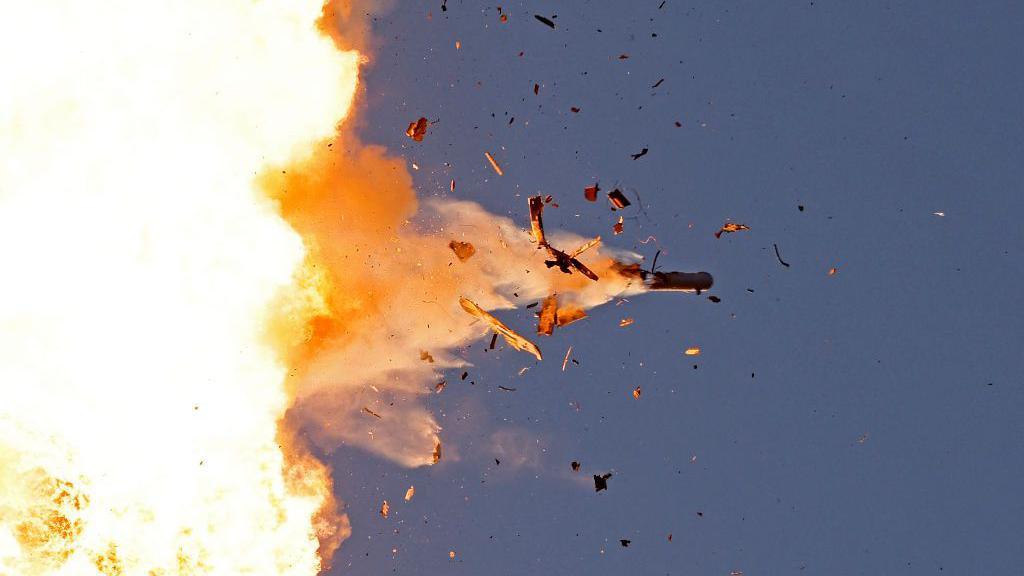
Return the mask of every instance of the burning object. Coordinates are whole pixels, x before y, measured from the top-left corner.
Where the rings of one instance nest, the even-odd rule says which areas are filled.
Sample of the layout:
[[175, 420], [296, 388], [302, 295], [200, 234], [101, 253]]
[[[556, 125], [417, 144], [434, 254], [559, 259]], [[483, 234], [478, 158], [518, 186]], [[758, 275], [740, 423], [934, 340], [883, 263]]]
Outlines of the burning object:
[[532, 235], [539, 246], [545, 248], [552, 259], [544, 261], [548, 268], [556, 267], [566, 274], [571, 274], [573, 268], [585, 276], [595, 281], [599, 279], [597, 274], [580, 262], [577, 257], [586, 251], [600, 244], [601, 240], [599, 236], [585, 243], [571, 253], [566, 253], [551, 246], [546, 239], [543, 226], [542, 215], [544, 204], [541, 196], [529, 197], [529, 205]]
[[749, 226], [743, 224], [731, 222], [726, 222], [715, 234], [716, 238], [720, 238], [723, 233], [733, 233], [741, 231], [750, 230]]
[[418, 120], [410, 123], [406, 131], [407, 136], [417, 142], [422, 142], [426, 134], [429, 123], [426, 117], [420, 117]]
[[490, 325], [490, 327], [503, 337], [507, 343], [515, 349], [527, 352], [535, 356], [538, 360], [542, 360], [542, 355], [540, 349], [534, 344], [507, 326], [495, 317], [480, 307], [472, 301], [464, 297], [460, 297], [459, 303], [466, 312]]

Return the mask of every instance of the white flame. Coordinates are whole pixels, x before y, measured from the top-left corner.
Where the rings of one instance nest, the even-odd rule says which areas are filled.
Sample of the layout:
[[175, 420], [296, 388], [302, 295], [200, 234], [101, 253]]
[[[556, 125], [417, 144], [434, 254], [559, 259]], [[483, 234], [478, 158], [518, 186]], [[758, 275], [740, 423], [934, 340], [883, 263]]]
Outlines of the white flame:
[[288, 403], [282, 388], [284, 369], [260, 338], [266, 306], [303, 259], [302, 242], [253, 188], [253, 179], [265, 166], [301, 155], [347, 114], [357, 82], [358, 54], [338, 52], [314, 27], [321, 8], [319, 0], [104, 0], [41, 0], [5, 4], [0, 22], [0, 172], [0, 575], [224, 574], [311, 575], [318, 572], [317, 539], [310, 522], [325, 495], [295, 493], [283, 477], [283, 456], [275, 440], [276, 422]]

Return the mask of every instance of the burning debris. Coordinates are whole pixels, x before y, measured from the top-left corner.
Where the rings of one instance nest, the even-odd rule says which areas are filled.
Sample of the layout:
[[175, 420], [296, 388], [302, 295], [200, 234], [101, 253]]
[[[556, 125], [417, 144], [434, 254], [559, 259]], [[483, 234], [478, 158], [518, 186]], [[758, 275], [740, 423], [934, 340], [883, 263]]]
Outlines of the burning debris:
[[617, 188], [607, 194], [609, 201], [614, 209], [622, 209], [631, 205], [631, 202], [626, 197], [622, 191]]
[[462, 308], [468, 313], [490, 325], [493, 330], [502, 336], [509, 345], [518, 350], [527, 352], [535, 356], [538, 360], [542, 360], [542, 355], [540, 349], [534, 344], [514, 331], [492, 315], [478, 306], [477, 304], [464, 297], [460, 297], [459, 301]]
[[539, 314], [539, 319], [537, 329], [537, 335], [552, 335], [556, 324], [557, 304], [557, 295], [552, 294], [545, 299], [541, 310]]
[[564, 273], [569, 274], [575, 269], [585, 276], [596, 282], [599, 278], [593, 271], [581, 263], [577, 257], [586, 251], [600, 244], [601, 238], [597, 237], [587, 242], [571, 253], [566, 253], [551, 246], [546, 239], [543, 227], [542, 215], [544, 204], [541, 196], [533, 196], [529, 200], [532, 233], [539, 246], [545, 248], [552, 259], [544, 262], [548, 268], [556, 267]]
[[613, 234], [618, 235], [622, 234], [624, 230], [624, 220], [622, 216], [620, 216], [617, 222], [613, 226]]
[[736, 223], [730, 222], [726, 222], [715, 234], [715, 238], [720, 238], [723, 233], [733, 233], [741, 231], [750, 230], [750, 227], [743, 224]]
[[449, 243], [449, 247], [461, 262], [464, 262], [471, 258], [476, 252], [475, 247], [471, 243], [452, 240]]
[[434, 449], [432, 455], [432, 463], [437, 464], [442, 458], [442, 445], [440, 440], [436, 440]]
[[599, 184], [595, 182], [595, 184], [591, 186], [585, 187], [584, 192], [584, 196], [586, 200], [592, 202], [596, 202], [597, 198], [597, 195], [600, 190]]
[[411, 501], [414, 496], [415, 492], [415, 488], [414, 486], [410, 486], [407, 490], [403, 499], [407, 502]]
[[420, 117], [418, 120], [410, 123], [406, 131], [407, 136], [417, 142], [422, 142], [426, 134], [429, 123], [428, 119], [424, 117]]
[[499, 176], [503, 176], [504, 174], [503, 170], [494, 158], [490, 153], [485, 151], [484, 155], [490, 164], [493, 169]]

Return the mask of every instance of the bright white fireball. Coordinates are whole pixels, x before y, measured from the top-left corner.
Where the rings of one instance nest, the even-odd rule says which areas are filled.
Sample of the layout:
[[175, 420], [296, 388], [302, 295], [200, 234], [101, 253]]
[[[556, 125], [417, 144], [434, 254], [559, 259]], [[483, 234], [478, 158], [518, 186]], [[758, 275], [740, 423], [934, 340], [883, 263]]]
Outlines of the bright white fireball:
[[0, 575], [312, 575], [318, 573], [317, 540], [310, 522], [325, 495], [293, 493], [282, 475], [283, 455], [275, 441], [276, 423], [288, 403], [282, 388], [284, 369], [260, 338], [268, 301], [290, 281], [304, 254], [301, 241], [254, 189], [253, 178], [267, 166], [303, 155], [315, 141], [329, 136], [349, 108], [357, 82], [358, 54], [338, 52], [314, 27], [322, 5], [319, 0], [40, 0], [4, 4], [0, 19], [0, 205]]

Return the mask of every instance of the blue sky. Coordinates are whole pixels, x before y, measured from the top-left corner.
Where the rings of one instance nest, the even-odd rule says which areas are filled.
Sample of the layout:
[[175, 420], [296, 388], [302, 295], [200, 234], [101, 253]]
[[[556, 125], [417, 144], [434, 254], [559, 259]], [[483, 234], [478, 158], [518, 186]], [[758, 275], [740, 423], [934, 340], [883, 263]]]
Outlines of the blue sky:
[[[402, 2], [373, 21], [381, 45], [366, 76], [362, 136], [419, 165], [413, 176], [421, 197], [472, 199], [527, 226], [526, 196], [551, 193], [561, 207], [545, 212], [546, 227], [605, 237], [610, 245], [653, 257], [655, 236], [663, 268], [714, 273], [719, 304], [691, 294], [649, 294], [603, 308], [542, 342], [557, 358], [572, 344], [579, 367], [550, 359], [519, 375], [533, 361], [514, 351], [484, 352], [486, 338], [468, 352], [471, 376], [430, 399], [457, 458], [428, 469], [406, 470], [353, 449], [340, 448], [330, 459], [355, 530], [336, 557], [336, 574], [893, 574], [1015, 573], [1024, 526], [1021, 359], [1024, 319], [1016, 290], [1022, 283], [1024, 91], [1019, 62], [1024, 5], [1008, 2], [681, 2], [502, 2], [505, 24], [491, 3]], [[625, 234], [612, 238], [608, 206], [584, 202], [582, 189], [596, 181], [639, 194], [643, 202], [626, 209]], [[422, 144], [407, 139], [404, 126], [422, 115], [438, 121]], [[411, 484], [417, 495], [380, 518], [380, 500], [398, 502]], [[726, 219], [748, 224], [752, 230], [713, 237]], [[612, 471], [608, 490], [595, 494], [590, 474]], [[488, 150], [504, 165], [505, 177], [497, 178], [482, 155]], [[526, 331], [531, 310], [502, 316]], [[534, 13], [553, 18], [555, 30], [533, 19]], [[689, 345], [702, 347], [696, 358], [682, 354]]]

